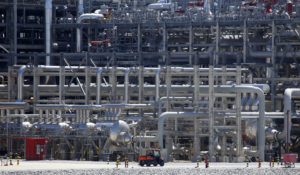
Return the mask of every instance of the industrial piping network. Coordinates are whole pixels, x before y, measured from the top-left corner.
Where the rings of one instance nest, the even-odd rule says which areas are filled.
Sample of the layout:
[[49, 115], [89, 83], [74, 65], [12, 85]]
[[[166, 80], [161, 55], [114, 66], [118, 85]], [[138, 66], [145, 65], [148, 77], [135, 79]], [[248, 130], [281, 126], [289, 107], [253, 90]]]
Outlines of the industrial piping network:
[[[264, 161], [265, 141], [264, 121], [265, 119], [265, 103], [264, 92], [259, 88], [251, 86], [228, 86], [222, 85], [214, 88], [215, 92], [248, 92], [257, 93], [259, 100], [259, 114], [258, 127], [257, 125], [258, 131], [258, 146], [257, 151], [261, 160]], [[158, 121], [158, 130], [159, 144], [160, 148], [163, 148], [163, 128], [165, 119], [169, 118], [188, 117], [195, 118], [201, 116], [208, 116], [206, 112], [201, 115], [201, 113], [192, 113], [178, 112], [180, 113], [172, 112], [167, 112], [162, 114], [161, 114]], [[241, 143], [238, 143], [236, 146], [241, 147]], [[210, 128], [210, 132], [213, 132], [213, 128]], [[211, 140], [209, 144], [213, 144]], [[210, 157], [212, 157], [212, 153], [210, 153]], [[208, 91], [208, 88], [205, 89]], [[240, 132], [242, 131], [238, 131], [236, 132]]]
[[[125, 92], [125, 104], [104, 104], [100, 105], [100, 87], [101, 73], [105, 70], [111, 69], [109, 67], [105, 68], [91, 68], [97, 70], [96, 74], [97, 76], [97, 98], [98, 96], [97, 105], [54, 105], [50, 104], [42, 105], [40, 104], [36, 105], [37, 109], [74, 110], [94, 110], [114, 108], [132, 109], [154, 107], [154, 104], [127, 104], [128, 100], [126, 96], [128, 93], [128, 79], [129, 73], [133, 70], [137, 70], [137, 68], [117, 68], [117, 70], [125, 71], [125, 80], [124, 84]], [[259, 118], [258, 127], [259, 137], [258, 148], [258, 153], [261, 159], [264, 160], [264, 150], [264, 145], [264, 128], [263, 124], [264, 120], [264, 92], [269, 92], [269, 87], [266, 85], [246, 84], [248, 85], [225, 86], [227, 85], [214, 86], [214, 91], [224, 93], [232, 92], [249, 93], [257, 93], [259, 100]], [[154, 71], [155, 76], [156, 92], [156, 98], [159, 103], [165, 100], [173, 100], [180, 99], [180, 97], [163, 97], [159, 99], [159, 92], [157, 88], [160, 86], [159, 76], [161, 71], [166, 68], [144, 68], [144, 71]], [[22, 101], [23, 91], [23, 77], [25, 72], [30, 66], [22, 66], [18, 73], [18, 101]], [[292, 95], [297, 95], [298, 93], [297, 89], [287, 89], [285, 95], [285, 111], [291, 110], [290, 106]], [[158, 130], [159, 144], [162, 148], [162, 143], [161, 139], [163, 135], [163, 130], [162, 128], [164, 120], [163, 116], [167, 114], [162, 114], [159, 120], [158, 124], [159, 132]], [[181, 72], [193, 75], [193, 68], [188, 68], [174, 67], [169, 70], [172, 70], [173, 74]], [[199, 94], [207, 94], [209, 87], [207, 86], [199, 86]], [[37, 68], [44, 69], [59, 70], [59, 66], [40, 66]], [[143, 140], [152, 141], [157, 139], [153, 138], [154, 137], [140, 136], [136, 137]], [[175, 118], [180, 116], [189, 115], [189, 113], [182, 113], [178, 116], [174, 113]], [[207, 71], [210, 69], [204, 69], [202, 68], [198, 71]], [[215, 71], [221, 71], [222, 69], [215, 68]], [[285, 135], [286, 127], [281, 135]], [[186, 100], [191, 100], [192, 98], [187, 97]], [[191, 114], [192, 116], [196, 116], [196, 114]], [[67, 67], [65, 68], [71, 69], [71, 67]]]
[[[24, 73], [30, 68], [32, 68], [28, 65], [22, 65], [18, 72], [18, 100], [16, 101], [22, 101], [23, 97], [23, 85]], [[102, 74], [104, 70], [112, 70], [112, 67], [92, 67], [89, 69], [97, 70], [96, 74], [97, 76], [97, 104], [100, 104], [101, 95], [100, 97], [101, 89], [101, 74]], [[159, 79], [160, 73], [161, 71], [166, 69], [165, 67], [162, 67], [158, 68], [145, 68], [144, 71], [156, 71], [155, 75], [156, 77], [156, 98], [158, 101], [159, 97], [159, 87], [160, 83]], [[127, 69], [122, 67], [117, 67], [116, 70], [126, 71], [125, 72], [125, 102], [128, 97], [128, 85], [127, 81], [130, 71], [139, 69], [138, 67], [130, 68]], [[171, 67], [171, 71], [174, 72], [181, 72], [185, 74], [186, 74], [194, 75], [193, 68], [175, 67]], [[60, 66], [49, 66], [39, 65], [38, 68], [39, 69], [57, 71], [58, 74], [60, 70]], [[65, 68], [66, 70], [75, 69], [81, 69], [85, 70], [86, 69], [84, 66], [80, 67], [74, 66], [66, 66]], [[214, 68], [215, 72], [219, 72], [222, 74], [231, 74], [228, 72], [224, 73], [221, 68]], [[201, 72], [208, 72], [209, 68], [199, 68], [200, 73]], [[234, 68], [228, 68], [227, 71], [230, 71], [235, 70]]]

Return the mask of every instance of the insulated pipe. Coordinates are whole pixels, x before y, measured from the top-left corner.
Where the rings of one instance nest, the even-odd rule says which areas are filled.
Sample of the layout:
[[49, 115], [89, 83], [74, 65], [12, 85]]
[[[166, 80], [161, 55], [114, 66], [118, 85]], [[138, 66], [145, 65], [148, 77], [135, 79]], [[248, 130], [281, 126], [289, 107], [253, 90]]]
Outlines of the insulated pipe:
[[158, 137], [156, 136], [146, 136], [140, 135], [142, 136], [137, 136], [133, 137], [133, 141], [135, 142], [139, 141], [144, 142], [157, 142], [158, 141]]
[[0, 109], [23, 109], [25, 108], [27, 103], [25, 102], [0, 102]]
[[162, 149], [163, 149], [163, 140], [164, 128], [163, 130], [164, 125], [164, 121], [169, 118], [178, 118], [182, 117], [187, 118], [207, 117], [208, 115], [208, 113], [206, 111], [205, 113], [201, 112], [202, 113], [198, 112], [164, 112], [159, 116], [158, 123], [158, 136], [159, 148]]
[[37, 104], [36, 106], [37, 110], [43, 109], [47, 109], [66, 110], [92, 110], [90, 111], [97, 110], [102, 110], [114, 108], [130, 109], [143, 108], [152, 108], [155, 106], [152, 104], [111, 104], [93, 105], [76, 105], [58, 104]]
[[158, 102], [158, 106], [159, 110], [158, 109], [159, 115], [162, 113], [162, 106], [163, 102], [168, 100], [171, 101], [190, 101], [194, 99], [191, 97], [168, 97], [170, 98], [166, 97], [161, 97]]
[[[80, 24], [83, 20], [90, 19], [95, 19], [100, 20], [104, 19], [104, 15], [102, 14], [87, 13], [85, 14], [80, 15], [77, 19], [77, 24]], [[81, 52], [81, 29], [78, 27], [76, 30], [77, 35], [76, 40], [77, 38], [77, 52]]]
[[[270, 51], [251, 51], [250, 49], [249, 53], [250, 57], [261, 58], [267, 58], [272, 57], [272, 52]], [[276, 56], [279, 57], [283, 57], [283, 56], [287, 58], [300, 57], [300, 53], [299, 51], [297, 52], [276, 52]]]
[[23, 99], [23, 83], [24, 75], [25, 71], [29, 68], [27, 65], [24, 65], [19, 69], [18, 74], [18, 100], [16, 101], [21, 102]]
[[[46, 54], [50, 54], [51, 52], [51, 32], [52, 16], [52, 0], [45, 0], [45, 22], [46, 42], [45, 40], [46, 44]], [[51, 63], [50, 56], [47, 55], [46, 58], [46, 65], [50, 65]]]
[[156, 94], [155, 99], [157, 103], [159, 100], [159, 93], [160, 79], [160, 73], [162, 69], [160, 66], [156, 71], [155, 78], [156, 87], [155, 85], [156, 89]]
[[[175, 67], [171, 67], [171, 72], [176, 73], [183, 72], [192, 75], [194, 74], [193, 69], [193, 68]], [[38, 65], [38, 69], [43, 70], [48, 70], [60, 72], [60, 66], [41, 65]], [[76, 69], [83, 70], [87, 68], [84, 66], [79, 66], [81, 67], [75, 66], [65, 66], [65, 70]], [[150, 72], [152, 71], [156, 71], [160, 70], [160, 73], [164, 68], [165, 67], [159, 68], [155, 68], [147, 67], [143, 69], [145, 70], [144, 71], [152, 73]], [[127, 69], [128, 68], [121, 67], [117, 67], [115, 68], [119, 71], [126, 71]], [[210, 70], [207, 68], [199, 68], [199, 72], [207, 72]], [[222, 72], [222, 69], [220, 68], [214, 68], [214, 71], [217, 72]], [[228, 68], [225, 70], [230, 71], [236, 71], [236, 68]], [[99, 71], [99, 67], [90, 67], [90, 69]], [[105, 67], [105, 69], [110, 70], [113, 68], [111, 67]], [[249, 70], [247, 69], [242, 69], [242, 71]], [[138, 66], [137, 68], [134, 69], [138, 69]]]
[[103, 72], [103, 68], [98, 68], [97, 75], [97, 93], [96, 100], [96, 104], [99, 105], [101, 100], [101, 73]]
[[132, 69], [133, 68], [128, 68], [125, 72], [125, 79], [124, 83], [125, 89], [124, 100], [125, 104], [128, 104], [128, 98], [129, 94], [128, 93], [129, 79], [129, 74]]
[[284, 93], [284, 127], [283, 132], [279, 134], [279, 139], [284, 140], [285, 140], [290, 143], [290, 137], [291, 127], [292, 123], [291, 123], [292, 105], [292, 99], [296, 97], [300, 97], [300, 89], [298, 88], [287, 88]]
[[[257, 87], [249, 86], [235, 85], [237, 86], [220, 85], [222, 86], [214, 86], [214, 92], [242, 92], [240, 93], [246, 92], [253, 93], [257, 93], [259, 101], [259, 115], [258, 128], [257, 126], [258, 131], [257, 136], [258, 134], [258, 152], [261, 160], [264, 161], [265, 140], [264, 120], [265, 116], [265, 98], [263, 90]], [[179, 113], [175, 112], [166, 112], [162, 114], [161, 115], [158, 120], [158, 127], [159, 147], [163, 149], [163, 129], [164, 121], [165, 119], [170, 117], [174, 118], [181, 117], [197, 117], [204, 113], [200, 113], [180, 112]], [[206, 88], [206, 91], [208, 91], [208, 88]], [[201, 90], [200, 88], [200, 92], [201, 94]], [[207, 113], [204, 114], [207, 115]]]
[[78, 0], [78, 12], [77, 16], [79, 16], [83, 14], [84, 13], [83, 0]]

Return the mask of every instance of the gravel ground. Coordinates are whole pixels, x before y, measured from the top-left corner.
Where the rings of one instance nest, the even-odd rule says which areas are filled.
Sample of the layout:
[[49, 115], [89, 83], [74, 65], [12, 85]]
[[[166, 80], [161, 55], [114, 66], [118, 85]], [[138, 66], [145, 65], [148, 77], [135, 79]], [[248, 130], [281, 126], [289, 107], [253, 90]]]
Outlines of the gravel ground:
[[21, 161], [20, 165], [16, 165], [15, 161], [13, 166], [0, 166], [0, 175], [41, 175], [45, 174], [54, 175], [85, 175], [83, 174], [92, 175], [100, 174], [107, 175], [122, 175], [126, 174], [135, 175], [153, 175], [158, 174], [169, 175], [186, 174], [190, 175], [207, 174], [217, 175], [224, 174], [230, 174], [251, 175], [255, 174], [274, 175], [288, 174], [295, 175], [300, 175], [300, 163], [296, 163], [296, 168], [285, 168], [279, 164], [279, 166], [275, 163], [274, 167], [270, 168], [267, 162], [263, 163], [261, 168], [258, 168], [258, 163], [250, 163], [246, 169], [246, 163], [210, 163], [210, 167], [207, 169], [202, 161], [199, 165], [199, 168], [195, 168], [196, 163], [184, 162], [176, 162], [166, 163], [164, 167], [140, 167], [137, 163], [133, 162], [129, 162], [129, 168], [124, 168], [124, 162], [122, 162], [118, 169], [115, 162], [111, 162], [108, 164], [104, 162], [76, 161]]

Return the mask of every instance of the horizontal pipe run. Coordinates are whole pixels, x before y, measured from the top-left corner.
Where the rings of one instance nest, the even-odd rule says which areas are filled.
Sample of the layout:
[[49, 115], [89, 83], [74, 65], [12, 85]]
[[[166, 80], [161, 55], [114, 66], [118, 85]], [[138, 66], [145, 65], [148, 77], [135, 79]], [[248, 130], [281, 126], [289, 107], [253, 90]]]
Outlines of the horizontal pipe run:
[[155, 106], [152, 104], [111, 104], [93, 105], [77, 105], [59, 104], [37, 104], [36, 107], [37, 110], [41, 110], [42, 109], [47, 110], [51, 109], [62, 110], [92, 110], [90, 111], [97, 110], [102, 110], [114, 108], [130, 109], [141, 108], [152, 108]]
[[0, 102], [0, 109], [24, 109], [27, 105], [27, 103], [25, 102]]

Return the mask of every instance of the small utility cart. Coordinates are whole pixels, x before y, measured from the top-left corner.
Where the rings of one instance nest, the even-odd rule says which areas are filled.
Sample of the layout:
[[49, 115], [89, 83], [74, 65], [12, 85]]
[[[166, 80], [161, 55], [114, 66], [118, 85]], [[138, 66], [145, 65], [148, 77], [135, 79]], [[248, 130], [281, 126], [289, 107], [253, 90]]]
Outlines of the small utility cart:
[[283, 159], [284, 165], [286, 168], [292, 168], [290, 167], [294, 168], [295, 166], [295, 164], [297, 160], [297, 154], [289, 153], [287, 153], [283, 155]]
[[161, 156], [160, 151], [159, 149], [149, 149], [146, 151], [146, 155], [139, 155], [139, 164], [140, 166], [144, 166], [146, 164], [147, 166], [151, 166], [151, 163], [153, 166], [157, 166], [159, 164], [160, 166], [164, 166], [164, 161]]

